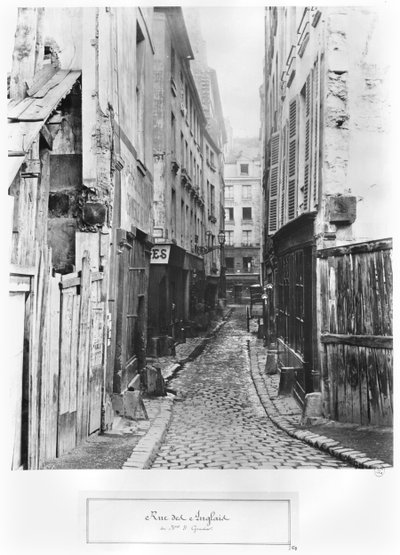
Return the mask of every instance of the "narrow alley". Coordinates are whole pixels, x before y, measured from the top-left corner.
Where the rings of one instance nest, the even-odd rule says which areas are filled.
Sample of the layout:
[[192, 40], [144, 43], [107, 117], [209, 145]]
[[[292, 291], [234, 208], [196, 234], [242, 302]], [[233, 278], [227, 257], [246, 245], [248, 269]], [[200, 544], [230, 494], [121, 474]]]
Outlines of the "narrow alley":
[[247, 342], [250, 335], [246, 332], [243, 306], [237, 308], [215, 338], [210, 341], [201, 355], [195, 360], [186, 364], [170, 383], [170, 387], [178, 392], [174, 405], [171, 426], [151, 468], [176, 469], [237, 469], [322, 468], [341, 468], [349, 465], [337, 459], [285, 434], [272, 423], [259, 399], [250, 374]]

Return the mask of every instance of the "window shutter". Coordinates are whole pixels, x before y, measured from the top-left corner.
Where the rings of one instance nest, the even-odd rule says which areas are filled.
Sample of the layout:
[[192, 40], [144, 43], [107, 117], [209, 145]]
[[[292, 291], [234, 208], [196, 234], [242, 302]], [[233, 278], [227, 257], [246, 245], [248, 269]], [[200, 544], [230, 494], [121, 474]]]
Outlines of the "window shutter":
[[313, 77], [313, 92], [312, 96], [313, 112], [313, 117], [312, 121], [313, 125], [313, 131], [312, 166], [312, 173], [311, 177], [312, 185], [312, 202], [315, 208], [318, 202], [319, 169], [319, 159], [320, 137], [320, 60], [318, 57], [314, 64]]
[[269, 185], [268, 228], [269, 235], [276, 232], [278, 227], [278, 201], [279, 169], [279, 150], [280, 140], [279, 133], [273, 133], [271, 139], [271, 162], [269, 176], [270, 176]]
[[289, 128], [288, 151], [288, 183], [287, 206], [287, 214], [288, 222], [297, 216], [297, 169], [298, 147], [297, 142], [298, 136], [297, 129], [298, 125], [297, 121], [298, 109], [298, 102], [296, 97], [289, 103]]
[[286, 165], [287, 157], [287, 125], [285, 124], [283, 128], [281, 142], [282, 140], [282, 145], [281, 154], [282, 152], [281, 161], [280, 184], [280, 226], [283, 226], [286, 222], [286, 214], [285, 210], [286, 206], [286, 190], [287, 186], [286, 182], [287, 174], [287, 163]]
[[303, 211], [305, 212], [309, 210], [310, 185], [311, 163], [311, 123], [311, 74], [309, 74], [306, 81], [305, 110], [305, 141], [304, 164], [304, 172], [303, 195]]

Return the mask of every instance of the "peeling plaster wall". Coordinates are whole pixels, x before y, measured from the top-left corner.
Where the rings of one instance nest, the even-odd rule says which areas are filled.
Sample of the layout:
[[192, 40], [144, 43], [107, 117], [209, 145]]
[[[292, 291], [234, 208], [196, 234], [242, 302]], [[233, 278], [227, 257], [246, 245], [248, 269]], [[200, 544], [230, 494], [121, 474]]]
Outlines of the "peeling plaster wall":
[[393, 192], [389, 157], [390, 125], [391, 119], [390, 115], [389, 80], [390, 74], [388, 45], [385, 40], [388, 27], [383, 12], [370, 13], [366, 10], [358, 10], [358, 14], [353, 8], [349, 19], [354, 31], [349, 37], [349, 51], [361, 53], [357, 58], [351, 57], [352, 86], [349, 90], [350, 131], [348, 183], [351, 192], [358, 198], [357, 211], [357, 218], [353, 226], [354, 236], [361, 238], [382, 238], [394, 235], [393, 220], [390, 216], [391, 196]]
[[[153, 88], [152, 84], [153, 60], [153, 55], [146, 31], [147, 23], [142, 18], [136, 8], [120, 8], [116, 10], [117, 52], [119, 69], [118, 74], [118, 98], [114, 98], [113, 110], [118, 127], [115, 131], [119, 137], [120, 153], [124, 166], [121, 171], [121, 204], [120, 208], [121, 218], [120, 224], [123, 229], [130, 230], [133, 225], [149, 235], [153, 232], [152, 208], [153, 190], [153, 167], [152, 118]], [[136, 85], [137, 70], [136, 65], [136, 26], [138, 20], [144, 36], [144, 62], [145, 66], [144, 73], [145, 98], [144, 115], [144, 147], [141, 155], [142, 171], [138, 169], [139, 148], [137, 142], [137, 124]]]
[[61, 67], [65, 69], [74, 69], [78, 70], [82, 69], [82, 45], [83, 37], [82, 22], [83, 8], [45, 8], [44, 34], [44, 41], [52, 45], [58, 55]]
[[[154, 45], [155, 49], [153, 81], [154, 102], [153, 109], [154, 169], [154, 196], [153, 211], [155, 234], [160, 241], [175, 239], [178, 246], [190, 252], [194, 249], [195, 223], [198, 218], [202, 224], [203, 238], [199, 237], [199, 244], [205, 245], [205, 211], [181, 180], [183, 167], [190, 176], [193, 188], [199, 187], [200, 196], [205, 196], [204, 186], [206, 169], [202, 159], [203, 130], [200, 130], [200, 144], [196, 145], [193, 125], [185, 111], [184, 91], [186, 86], [197, 116], [201, 122], [200, 108], [191, 89], [191, 79], [188, 62], [183, 53], [179, 37], [179, 29], [173, 18], [166, 17], [165, 13], [156, 11], [154, 15]], [[193, 169], [191, 176], [189, 167], [190, 151], [192, 155], [193, 165], [199, 166], [203, 173], [202, 183], [196, 183]], [[188, 152], [186, 162], [182, 157], [181, 133], [188, 146]], [[174, 76], [172, 72], [170, 54], [172, 45], [175, 55]], [[173, 225], [172, 192], [175, 191], [175, 226]], [[171, 112], [175, 118], [175, 142], [172, 135]], [[178, 165], [173, 169], [173, 159]], [[190, 222], [191, 212], [192, 218], [192, 228]]]
[[[342, 227], [336, 230], [337, 241], [374, 239], [392, 236], [391, 218], [387, 216], [391, 194], [388, 153], [388, 146], [390, 128], [389, 97], [388, 81], [389, 77], [388, 54], [385, 42], [385, 23], [382, 11], [365, 8], [334, 8], [327, 10], [326, 47], [325, 55], [326, 69], [324, 86], [325, 90], [323, 148], [323, 195], [354, 195], [357, 199], [357, 217], [351, 228]], [[324, 197], [319, 220], [321, 226], [324, 216]]]
[[48, 242], [52, 249], [52, 259], [54, 267], [59, 273], [67, 273], [72, 271], [76, 265], [75, 256], [75, 235], [78, 228], [85, 194], [82, 188], [82, 127], [80, 87], [77, 83], [72, 91], [58, 107], [57, 116], [49, 121], [48, 127], [53, 138], [53, 145], [50, 154], [50, 183], [48, 219]]
[[[145, 9], [141, 11], [136, 8], [56, 8], [46, 9], [45, 40], [53, 45], [59, 55], [60, 67], [82, 69], [82, 111], [84, 115], [82, 122], [82, 141], [83, 159], [82, 182], [88, 202], [104, 204], [107, 214], [105, 225], [111, 227], [113, 218], [115, 145], [116, 135], [120, 140], [120, 154], [122, 158], [120, 207], [121, 219], [117, 224], [128, 230], [135, 226], [148, 234], [152, 233], [151, 209], [153, 190], [152, 105], [152, 61], [153, 55], [146, 29], [151, 29], [151, 19], [144, 20], [142, 15], [151, 17], [151, 11]], [[138, 20], [145, 37], [145, 88], [144, 147], [141, 161], [145, 165], [144, 173], [137, 170], [136, 102], [136, 26]], [[80, 222], [81, 231], [96, 231], [100, 226], [93, 226]]]
[[166, 216], [166, 199], [165, 192], [164, 173], [165, 165], [163, 156], [158, 156], [154, 164], [154, 181], [156, 185], [155, 190], [154, 197], [153, 210], [153, 214], [155, 226], [160, 228], [165, 229], [167, 225]]
[[168, 206], [166, 199], [167, 184], [165, 178], [165, 174], [166, 158], [165, 154], [167, 147], [166, 124], [166, 104], [167, 100], [166, 77], [166, 61], [164, 56], [158, 55], [158, 53], [167, 52], [166, 40], [166, 18], [164, 14], [158, 13], [154, 15], [154, 24], [156, 32], [154, 36], [156, 54], [155, 55], [153, 70], [153, 86], [154, 93], [153, 116], [154, 165], [154, 195], [153, 210], [154, 226], [162, 230], [164, 240], [167, 228], [168, 216], [167, 212]]

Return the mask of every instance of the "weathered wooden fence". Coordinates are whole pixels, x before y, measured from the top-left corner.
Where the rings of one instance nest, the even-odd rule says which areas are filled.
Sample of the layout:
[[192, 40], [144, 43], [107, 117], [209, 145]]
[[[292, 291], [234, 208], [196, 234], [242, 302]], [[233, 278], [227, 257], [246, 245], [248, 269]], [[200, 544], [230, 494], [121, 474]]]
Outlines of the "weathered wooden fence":
[[392, 286], [393, 282], [391, 257], [392, 241], [388, 239], [326, 249], [318, 251], [321, 286], [321, 340], [323, 347], [323, 371], [329, 391], [330, 408], [332, 417], [340, 421], [378, 425], [391, 425], [393, 418], [393, 387]]
[[68, 451], [93, 432], [99, 429], [101, 424], [101, 406], [104, 360], [104, 303], [101, 299], [101, 282], [104, 274], [91, 271], [88, 253], [84, 254], [81, 272], [62, 276], [52, 273], [51, 252], [45, 248], [37, 252], [36, 267], [30, 297], [30, 308], [27, 312], [27, 328], [29, 332], [29, 374], [27, 456], [27, 468], [32, 469], [40, 468], [44, 462]]

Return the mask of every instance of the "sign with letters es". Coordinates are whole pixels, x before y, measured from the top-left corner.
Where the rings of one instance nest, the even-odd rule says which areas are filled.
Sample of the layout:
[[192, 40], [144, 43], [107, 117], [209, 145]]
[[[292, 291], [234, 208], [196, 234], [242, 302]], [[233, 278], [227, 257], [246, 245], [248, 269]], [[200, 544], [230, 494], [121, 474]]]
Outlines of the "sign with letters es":
[[151, 253], [151, 261], [150, 259], [151, 264], [167, 264], [169, 260], [171, 245], [158, 245], [153, 247], [152, 246]]

